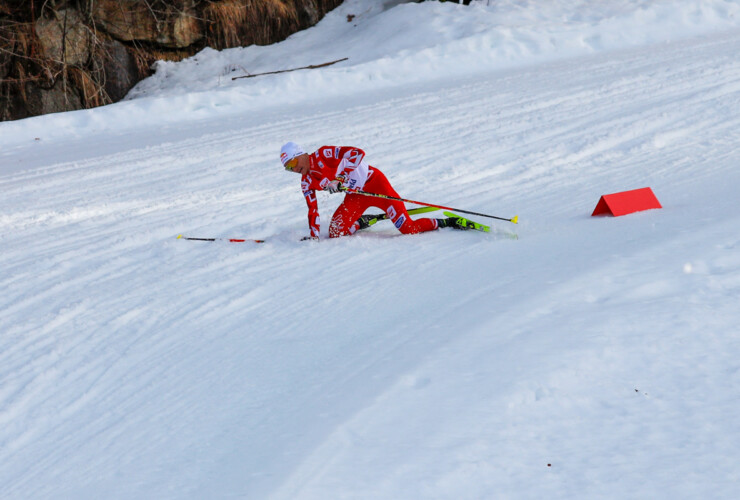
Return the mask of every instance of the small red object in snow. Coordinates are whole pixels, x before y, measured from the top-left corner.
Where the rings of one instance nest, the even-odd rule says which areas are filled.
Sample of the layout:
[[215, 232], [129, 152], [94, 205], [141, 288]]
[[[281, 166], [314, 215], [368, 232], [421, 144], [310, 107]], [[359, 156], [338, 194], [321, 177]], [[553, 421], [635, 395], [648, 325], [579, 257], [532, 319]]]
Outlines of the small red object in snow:
[[615, 216], [620, 216], [640, 211], [651, 209], [662, 208], [662, 207], [650, 187], [610, 194], [601, 196], [591, 216], [609, 214]]

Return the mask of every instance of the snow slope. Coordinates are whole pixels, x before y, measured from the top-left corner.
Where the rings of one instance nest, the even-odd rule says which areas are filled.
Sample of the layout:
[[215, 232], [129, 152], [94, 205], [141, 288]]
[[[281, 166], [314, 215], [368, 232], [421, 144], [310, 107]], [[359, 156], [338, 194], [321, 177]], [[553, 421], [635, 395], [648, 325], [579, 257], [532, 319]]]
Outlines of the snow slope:
[[[738, 150], [740, 139], [740, 35], [737, 1], [494, 2], [465, 7], [447, 3], [402, 4], [349, 0], [317, 26], [274, 46], [205, 52], [178, 65], [163, 65], [124, 102], [107, 107], [0, 124], [0, 498], [735, 498], [738, 484], [740, 373], [740, 226]], [[407, 237], [382, 224], [348, 239], [298, 242], [308, 229], [297, 176], [281, 171], [276, 154], [286, 139], [314, 148], [326, 143], [361, 145], [403, 196], [520, 218], [519, 226], [494, 223], [495, 230], [517, 230], [519, 238], [447, 230]], [[600, 194], [651, 186], [665, 208], [619, 218], [589, 218]], [[256, 73], [348, 56], [349, 62], [318, 70], [230, 81], [235, 65]], [[267, 238], [263, 245], [177, 241], [178, 235]], [[340, 199], [323, 192], [318, 199], [325, 222]]]

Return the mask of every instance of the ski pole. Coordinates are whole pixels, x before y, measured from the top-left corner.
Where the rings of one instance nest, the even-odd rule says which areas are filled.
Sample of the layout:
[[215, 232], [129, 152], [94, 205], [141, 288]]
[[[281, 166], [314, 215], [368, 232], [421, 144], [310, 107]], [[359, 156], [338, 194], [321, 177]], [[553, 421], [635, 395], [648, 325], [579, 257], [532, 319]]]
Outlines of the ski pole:
[[[227, 241], [233, 243], [243, 243], [247, 242], [260, 243], [265, 243], [266, 240], [254, 239], [219, 238], [213, 237], [209, 238], [199, 237], [188, 237], [178, 234], [177, 239], [196, 241], [205, 241], [209, 242], [222, 241]], [[438, 210], [438, 207], [431, 206], [427, 207], [423, 207], [407, 210], [410, 215], [419, 214]], [[388, 215], [385, 213], [369, 216], [369, 224], [372, 225], [380, 221], [388, 219]]]
[[418, 201], [394, 197], [376, 193], [372, 193], [361, 190], [350, 190], [343, 188], [340, 190], [348, 193], [376, 197], [420, 205], [442, 209], [474, 215], [511, 222], [517, 225], [518, 221], [518, 215], [511, 218], [505, 218], [486, 214], [459, 209], [436, 204], [432, 204]]
[[191, 240], [198, 241], [207, 241], [211, 242], [218, 241], [227, 241], [233, 243], [242, 243], [247, 242], [260, 243], [264, 243], [266, 240], [252, 239], [246, 239], [224, 238], [206, 238], [190, 237], [186, 237], [182, 235], [178, 235], [177, 239]]

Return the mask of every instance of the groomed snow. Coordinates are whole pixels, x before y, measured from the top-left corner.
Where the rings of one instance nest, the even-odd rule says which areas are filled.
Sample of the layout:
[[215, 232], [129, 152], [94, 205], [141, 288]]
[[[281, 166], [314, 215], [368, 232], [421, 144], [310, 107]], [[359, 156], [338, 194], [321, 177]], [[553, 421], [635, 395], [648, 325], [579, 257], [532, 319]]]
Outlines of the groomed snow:
[[[731, 499], [738, 495], [740, 453], [740, 168], [740, 3], [726, 0], [480, 1], [467, 7], [449, 3], [348, 0], [314, 27], [273, 46], [203, 52], [179, 64], [163, 63], [120, 104], [0, 124], [0, 497], [4, 499], [328, 498]], [[297, 176], [281, 170], [277, 151], [289, 139], [313, 149], [325, 143], [361, 146], [403, 196], [520, 219], [519, 225], [493, 221], [493, 233], [444, 231], [403, 237], [385, 222], [352, 237], [305, 243], [306, 214]], [[620, 217], [589, 217], [601, 194], [651, 186], [664, 208]], [[350, 60], [322, 69], [234, 80], [238, 76], [341, 59]], [[176, 236], [266, 238], [265, 244], [182, 241]], [[324, 230], [340, 196], [320, 193]]]

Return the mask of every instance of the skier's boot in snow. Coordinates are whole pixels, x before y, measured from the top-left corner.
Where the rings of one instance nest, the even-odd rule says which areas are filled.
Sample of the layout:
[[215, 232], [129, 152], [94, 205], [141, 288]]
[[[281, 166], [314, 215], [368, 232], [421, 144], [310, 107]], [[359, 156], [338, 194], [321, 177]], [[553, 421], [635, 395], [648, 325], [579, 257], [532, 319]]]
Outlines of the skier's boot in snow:
[[366, 229], [375, 222], [376, 222], [379, 215], [367, 214], [361, 216], [357, 221], [359, 226], [358, 231], [361, 230]]
[[474, 223], [464, 218], [460, 217], [449, 217], [445, 219], [437, 219], [438, 224], [439, 228], [449, 227], [461, 230], [474, 229], [475, 227]]

